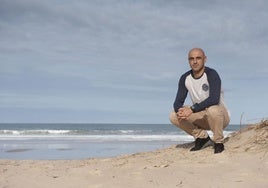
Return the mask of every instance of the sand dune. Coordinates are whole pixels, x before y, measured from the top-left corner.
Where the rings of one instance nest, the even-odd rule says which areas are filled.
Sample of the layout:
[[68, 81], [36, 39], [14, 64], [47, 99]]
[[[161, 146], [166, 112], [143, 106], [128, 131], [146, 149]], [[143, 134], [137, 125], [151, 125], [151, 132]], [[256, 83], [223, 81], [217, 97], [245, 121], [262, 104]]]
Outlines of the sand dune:
[[87, 188], [85, 187], [93, 188], [97, 187], [104, 188], [130, 188], [134, 187], [141, 188], [145, 187], [148, 188], [163, 187], [167, 188], [174, 187], [203, 187], [207, 188], [224, 187], [236, 187], [251, 188], [253, 187], [264, 188], [268, 187], [268, 120], [252, 125], [250, 125], [243, 129], [230, 135], [225, 141], [225, 152], [218, 154], [214, 154], [212, 146], [198, 152], [189, 152], [192, 143], [174, 146], [160, 150], [116, 157], [116, 158], [93, 159], [81, 160], [28, 161], [16, 160], [0, 160], [0, 187], [3, 188], [61, 188]]

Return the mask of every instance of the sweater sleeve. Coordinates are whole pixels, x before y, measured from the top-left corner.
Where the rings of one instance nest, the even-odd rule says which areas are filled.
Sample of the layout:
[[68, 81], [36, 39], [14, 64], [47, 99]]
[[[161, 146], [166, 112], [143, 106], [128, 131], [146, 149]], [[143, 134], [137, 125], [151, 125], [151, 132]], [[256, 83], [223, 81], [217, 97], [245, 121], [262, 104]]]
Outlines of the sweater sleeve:
[[203, 101], [199, 103], [194, 104], [195, 113], [203, 110], [206, 108], [210, 107], [210, 106], [219, 104], [220, 100], [221, 88], [221, 80], [217, 72], [213, 69], [207, 69], [206, 73], [207, 75], [209, 86], [209, 97]]
[[173, 105], [175, 113], [176, 112], [178, 112], [179, 108], [181, 108], [183, 105], [187, 96], [188, 91], [185, 85], [186, 75], [185, 73], [184, 75], [182, 75], [180, 79], [178, 84], [178, 88], [175, 100]]

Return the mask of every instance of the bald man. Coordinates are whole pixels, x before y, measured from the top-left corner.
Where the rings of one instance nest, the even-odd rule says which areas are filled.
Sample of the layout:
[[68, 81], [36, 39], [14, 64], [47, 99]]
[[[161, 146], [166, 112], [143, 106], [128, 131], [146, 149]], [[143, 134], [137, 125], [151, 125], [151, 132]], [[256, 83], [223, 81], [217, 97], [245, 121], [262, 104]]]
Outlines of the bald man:
[[[181, 76], [179, 81], [177, 94], [173, 105], [174, 109], [170, 115], [170, 122], [195, 138], [195, 146], [189, 151], [197, 151], [209, 146], [214, 145], [214, 153], [221, 153], [224, 149], [223, 140], [224, 142], [223, 129], [229, 124], [230, 118], [223, 100], [223, 93], [221, 87], [221, 80], [217, 72], [213, 69], [206, 66], [205, 65], [207, 58], [204, 52], [201, 48], [192, 48], [188, 54], [188, 61], [191, 69]], [[188, 92], [192, 101], [192, 105], [184, 105]], [[214, 133], [212, 138], [209, 137], [207, 130], [210, 130]]]

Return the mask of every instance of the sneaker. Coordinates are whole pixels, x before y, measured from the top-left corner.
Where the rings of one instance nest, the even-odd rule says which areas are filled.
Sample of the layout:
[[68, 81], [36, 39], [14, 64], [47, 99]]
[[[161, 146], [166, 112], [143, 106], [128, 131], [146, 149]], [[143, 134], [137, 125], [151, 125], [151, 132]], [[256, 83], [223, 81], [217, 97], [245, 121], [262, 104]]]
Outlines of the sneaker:
[[194, 147], [189, 150], [191, 151], [197, 151], [205, 148], [211, 145], [211, 140], [209, 136], [206, 138], [197, 138], [195, 141], [195, 145]]
[[218, 153], [222, 153], [220, 152], [224, 151], [224, 144], [222, 143], [215, 143], [214, 146], [214, 152], [215, 154]]

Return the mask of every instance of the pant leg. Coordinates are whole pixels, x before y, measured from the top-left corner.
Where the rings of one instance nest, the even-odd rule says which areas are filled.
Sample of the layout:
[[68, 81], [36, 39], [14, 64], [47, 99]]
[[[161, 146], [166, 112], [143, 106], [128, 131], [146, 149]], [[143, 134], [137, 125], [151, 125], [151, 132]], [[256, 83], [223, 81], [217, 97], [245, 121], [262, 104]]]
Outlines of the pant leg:
[[208, 124], [210, 128], [213, 133], [213, 137], [212, 140], [216, 143], [222, 143], [224, 140], [223, 131], [224, 127], [225, 129], [229, 123], [230, 120], [227, 109], [222, 105], [215, 105], [206, 109], [206, 118], [208, 122]]
[[212, 140], [217, 143], [221, 143], [224, 141], [223, 130], [228, 125], [230, 120], [228, 112], [226, 108], [222, 105], [214, 105], [200, 112], [194, 113], [186, 120], [180, 120], [179, 122], [177, 115], [174, 111], [170, 113], [170, 119], [171, 123], [180, 128], [190, 135], [192, 135], [195, 139], [198, 138], [206, 138], [208, 135], [206, 131], [204, 130], [210, 130], [213, 132], [213, 136]]
[[173, 111], [172, 113], [171, 111], [169, 118], [172, 124], [173, 124], [183, 130], [190, 135], [192, 135], [195, 139], [198, 138], [206, 138], [208, 135], [206, 131], [207, 130], [211, 127], [208, 126], [208, 123], [205, 118], [205, 111], [203, 111], [191, 114], [187, 120], [179, 120], [175, 111]]

